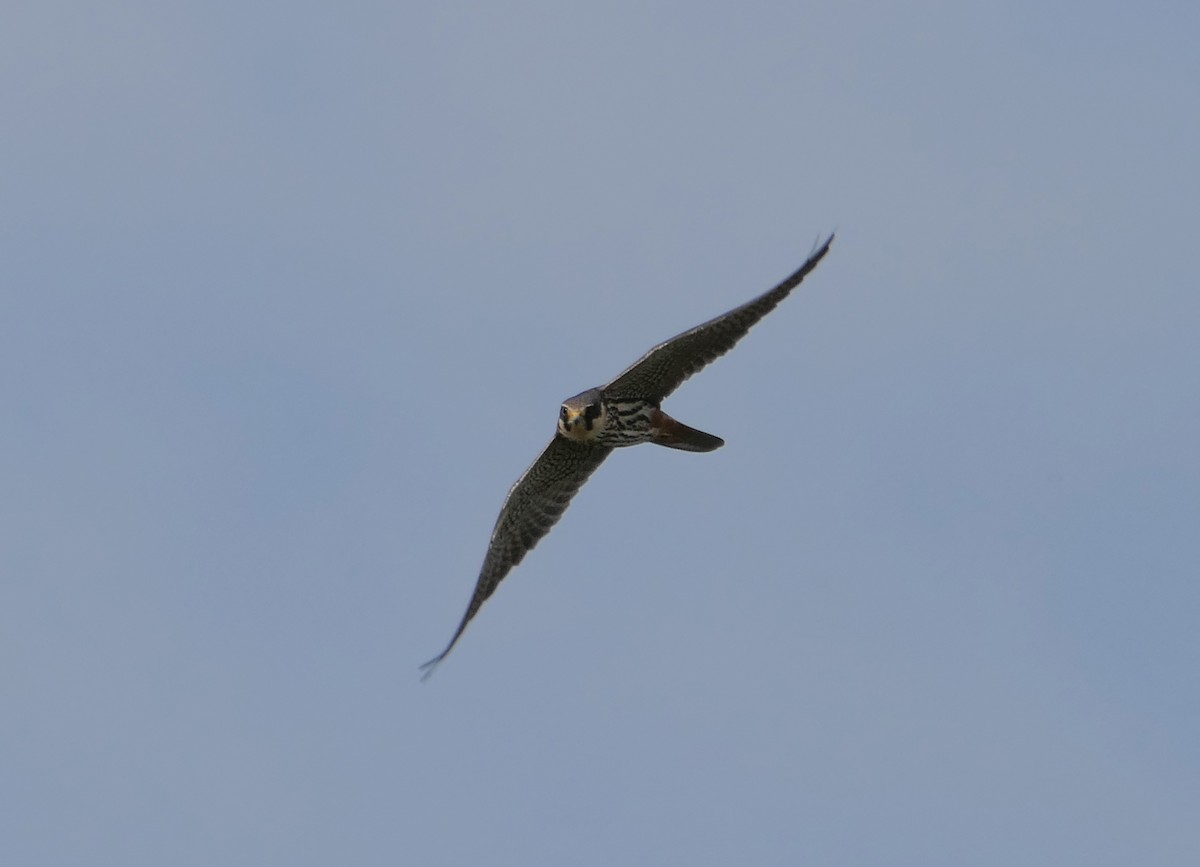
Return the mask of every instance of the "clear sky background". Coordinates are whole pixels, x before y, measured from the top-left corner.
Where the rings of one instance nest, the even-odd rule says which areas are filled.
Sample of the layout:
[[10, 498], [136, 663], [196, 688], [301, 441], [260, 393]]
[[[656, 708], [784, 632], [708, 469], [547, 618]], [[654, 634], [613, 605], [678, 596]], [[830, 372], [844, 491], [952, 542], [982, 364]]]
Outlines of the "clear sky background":
[[[179, 3], [8, 4], [0, 32], [0, 860], [9, 865], [1107, 865], [1200, 863], [1200, 168], [1200, 12], [1189, 3]], [[666, 405], [676, 417], [728, 440], [707, 456], [641, 446], [611, 457], [542, 545], [509, 577], [428, 684], [416, 667], [443, 647], [466, 606], [503, 494], [551, 436], [561, 399], [609, 379], [653, 344], [773, 286], [835, 228], [833, 251], [797, 293]]]

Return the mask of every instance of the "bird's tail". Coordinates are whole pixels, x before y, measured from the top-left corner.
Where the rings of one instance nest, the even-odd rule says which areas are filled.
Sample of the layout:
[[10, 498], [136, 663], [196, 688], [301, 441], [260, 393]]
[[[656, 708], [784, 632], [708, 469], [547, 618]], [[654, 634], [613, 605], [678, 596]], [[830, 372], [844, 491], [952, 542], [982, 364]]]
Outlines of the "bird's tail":
[[666, 447], [693, 452], [709, 452], [724, 445], [724, 440], [714, 435], [693, 428], [676, 420], [659, 410], [655, 422], [655, 443]]

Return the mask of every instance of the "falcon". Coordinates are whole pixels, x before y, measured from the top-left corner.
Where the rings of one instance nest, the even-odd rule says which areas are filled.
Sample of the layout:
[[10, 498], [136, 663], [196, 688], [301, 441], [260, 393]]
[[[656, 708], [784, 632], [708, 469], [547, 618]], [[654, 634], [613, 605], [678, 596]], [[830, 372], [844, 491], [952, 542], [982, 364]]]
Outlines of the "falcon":
[[689, 377], [732, 348], [753, 326], [771, 311], [823, 260], [833, 240], [833, 234], [809, 256], [803, 265], [775, 287], [743, 305], [653, 347], [644, 356], [606, 385], [592, 388], [562, 402], [554, 438], [509, 491], [493, 531], [477, 583], [462, 620], [444, 650], [421, 666], [424, 681], [450, 652], [474, 617], [503, 579], [559, 520], [575, 494], [614, 448], [650, 443], [686, 451], [708, 452], [723, 446], [723, 439], [678, 422], [661, 409], [661, 402]]

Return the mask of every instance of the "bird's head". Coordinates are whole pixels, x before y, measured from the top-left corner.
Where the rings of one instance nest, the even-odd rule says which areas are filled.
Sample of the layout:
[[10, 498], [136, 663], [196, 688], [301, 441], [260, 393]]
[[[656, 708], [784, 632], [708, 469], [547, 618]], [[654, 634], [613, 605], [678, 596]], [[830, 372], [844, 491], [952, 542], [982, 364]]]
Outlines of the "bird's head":
[[590, 389], [563, 402], [558, 421], [558, 430], [563, 436], [581, 442], [593, 441], [598, 433], [605, 428], [606, 414], [599, 389]]

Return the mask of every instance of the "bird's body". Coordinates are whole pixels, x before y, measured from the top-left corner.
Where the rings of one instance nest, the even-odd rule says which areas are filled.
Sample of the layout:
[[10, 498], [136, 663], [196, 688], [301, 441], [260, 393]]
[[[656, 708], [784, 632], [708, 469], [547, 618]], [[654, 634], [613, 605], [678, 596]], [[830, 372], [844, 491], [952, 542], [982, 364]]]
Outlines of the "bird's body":
[[603, 388], [593, 388], [565, 401], [560, 411], [558, 427], [560, 435], [575, 442], [612, 448], [636, 445], [648, 442], [691, 451], [710, 451], [723, 445], [723, 440], [688, 427], [670, 417], [653, 400], [610, 398]]
[[447, 647], [436, 657], [423, 665], [426, 678], [453, 647], [472, 618], [505, 576], [559, 519], [570, 501], [589, 476], [614, 449], [648, 442], [686, 451], [707, 452], [723, 446], [723, 439], [687, 426], [662, 411], [660, 404], [681, 382], [730, 349], [757, 322], [783, 300], [825, 256], [833, 239], [832, 234], [796, 272], [772, 289], [741, 306], [658, 345], [608, 384], [582, 392], [562, 403], [555, 437], [509, 492], [494, 529], [485, 560], [468, 608]]

